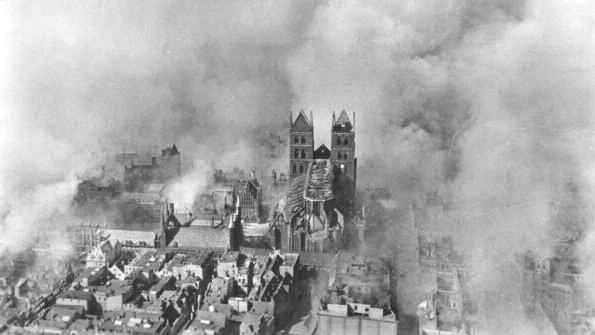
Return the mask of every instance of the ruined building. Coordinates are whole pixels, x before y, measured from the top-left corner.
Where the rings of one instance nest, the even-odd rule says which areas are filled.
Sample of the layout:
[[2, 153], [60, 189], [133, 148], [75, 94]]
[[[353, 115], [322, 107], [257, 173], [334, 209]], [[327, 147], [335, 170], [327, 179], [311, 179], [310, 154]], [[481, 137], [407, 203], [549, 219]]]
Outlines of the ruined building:
[[284, 225], [275, 227], [275, 247], [286, 250], [325, 253], [342, 247], [345, 217], [350, 220], [352, 216], [356, 177], [355, 139], [354, 126], [346, 112], [342, 111], [338, 120], [333, 113], [332, 125], [331, 149], [322, 144], [314, 151], [314, 128], [311, 114], [309, 119], [302, 110], [294, 121], [290, 112], [290, 148], [289, 156], [290, 180], [283, 216]]
[[318, 320], [317, 334], [357, 334], [365, 335], [369, 334], [392, 335], [397, 334], [398, 320], [390, 305], [390, 270], [385, 262], [376, 257], [363, 257], [348, 253], [340, 253], [335, 259], [329, 270], [329, 277], [328, 286], [320, 299], [320, 306], [317, 312]]
[[291, 183], [287, 196], [287, 203], [284, 214], [285, 224], [282, 228], [284, 232], [280, 234], [282, 241], [278, 241], [282, 249], [293, 251], [328, 252], [341, 247], [344, 227], [344, 214], [337, 208], [335, 196], [332, 189], [333, 176], [330, 159], [315, 159], [309, 166], [307, 174], [296, 177]]
[[151, 183], [163, 183], [181, 175], [181, 155], [175, 144], [162, 150], [159, 156], [144, 157], [135, 153], [131, 154], [124, 153], [117, 156], [116, 160], [124, 165], [124, 182], [125, 188], [129, 191], [137, 190]]

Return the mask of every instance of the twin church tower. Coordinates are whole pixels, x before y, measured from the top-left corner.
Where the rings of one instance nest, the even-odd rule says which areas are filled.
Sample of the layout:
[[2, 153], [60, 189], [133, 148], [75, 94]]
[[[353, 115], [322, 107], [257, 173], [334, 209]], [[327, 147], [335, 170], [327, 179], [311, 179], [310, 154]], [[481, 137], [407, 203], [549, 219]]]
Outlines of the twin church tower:
[[314, 159], [330, 159], [333, 169], [334, 175], [342, 174], [350, 178], [354, 187], [356, 182], [357, 162], [355, 155], [355, 112], [352, 116], [352, 120], [350, 120], [348, 114], [343, 110], [337, 119], [333, 111], [331, 130], [331, 150], [324, 143], [314, 150], [314, 128], [312, 115], [311, 111], [309, 119], [302, 110], [295, 119], [290, 111], [290, 131], [289, 174], [292, 179], [298, 176], [306, 173], [309, 165]]

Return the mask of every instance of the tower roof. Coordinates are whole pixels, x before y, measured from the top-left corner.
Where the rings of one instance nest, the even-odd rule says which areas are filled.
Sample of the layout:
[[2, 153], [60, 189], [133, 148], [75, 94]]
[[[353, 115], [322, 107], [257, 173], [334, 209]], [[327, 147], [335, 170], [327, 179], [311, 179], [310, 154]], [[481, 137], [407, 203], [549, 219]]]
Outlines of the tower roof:
[[292, 130], [303, 131], [311, 131], [313, 127], [312, 126], [311, 120], [307, 117], [303, 110], [301, 110], [294, 122], [292, 124]]
[[350, 131], [354, 128], [345, 110], [343, 110], [340, 114], [338, 119], [334, 122], [333, 126], [333, 130], [336, 131]]

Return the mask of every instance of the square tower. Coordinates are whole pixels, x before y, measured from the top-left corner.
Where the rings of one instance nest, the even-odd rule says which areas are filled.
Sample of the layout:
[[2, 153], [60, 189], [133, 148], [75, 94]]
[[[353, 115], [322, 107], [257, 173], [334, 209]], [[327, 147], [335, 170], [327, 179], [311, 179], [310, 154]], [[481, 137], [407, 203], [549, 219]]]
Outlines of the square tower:
[[331, 144], [331, 158], [335, 171], [340, 172], [351, 179], [355, 188], [356, 178], [357, 160], [355, 156], [355, 134], [354, 130], [355, 122], [355, 114], [353, 114], [353, 123], [349, 118], [344, 109], [337, 120], [333, 112]]
[[302, 110], [294, 121], [291, 111], [290, 114], [290, 127], [289, 150], [289, 172], [290, 178], [294, 178], [298, 176], [306, 173], [309, 163], [312, 162], [314, 154], [314, 145], [313, 126], [311, 118], [309, 119]]

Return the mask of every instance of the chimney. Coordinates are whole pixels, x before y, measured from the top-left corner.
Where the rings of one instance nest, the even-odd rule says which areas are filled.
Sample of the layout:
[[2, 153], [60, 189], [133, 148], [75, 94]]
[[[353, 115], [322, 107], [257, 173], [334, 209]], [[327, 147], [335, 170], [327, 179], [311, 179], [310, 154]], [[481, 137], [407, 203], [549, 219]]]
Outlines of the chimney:
[[352, 112], [352, 125], [354, 130], [355, 126], [355, 120], [356, 122], [355, 116], [355, 112]]
[[333, 111], [332, 116], [332, 125], [333, 127], [336, 121], [335, 111]]
[[313, 127], [314, 124], [313, 115], [313, 113], [311, 109], [309, 114], [310, 118], [310, 123]]
[[292, 110], [289, 111], [289, 115], [290, 127], [293, 123], [293, 121]]

